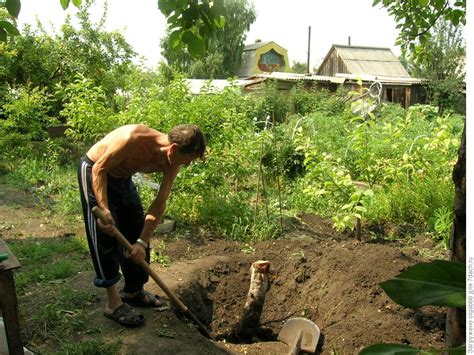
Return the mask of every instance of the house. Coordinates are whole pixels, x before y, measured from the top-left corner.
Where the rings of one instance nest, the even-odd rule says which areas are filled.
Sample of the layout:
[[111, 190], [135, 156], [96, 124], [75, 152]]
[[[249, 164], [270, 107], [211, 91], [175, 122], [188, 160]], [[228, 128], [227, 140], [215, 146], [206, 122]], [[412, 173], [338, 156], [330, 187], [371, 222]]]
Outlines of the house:
[[255, 43], [245, 46], [242, 59], [242, 64], [239, 73], [239, 77], [248, 77], [263, 73], [271, 73], [275, 71], [282, 72], [287, 72], [290, 70], [287, 50], [276, 43], [272, 41], [263, 42], [258, 39]]
[[345, 86], [352, 86], [355, 90], [358, 86], [357, 81], [362, 80], [364, 86], [368, 86], [373, 82], [377, 81], [381, 83], [383, 91], [381, 99], [385, 101], [398, 103], [405, 108], [421, 101], [420, 89], [423, 82], [423, 79], [412, 78], [397, 58], [389, 48], [384, 48], [346, 45], [333, 45], [330, 49], [319, 68], [316, 74], [322, 76], [345, 78]]

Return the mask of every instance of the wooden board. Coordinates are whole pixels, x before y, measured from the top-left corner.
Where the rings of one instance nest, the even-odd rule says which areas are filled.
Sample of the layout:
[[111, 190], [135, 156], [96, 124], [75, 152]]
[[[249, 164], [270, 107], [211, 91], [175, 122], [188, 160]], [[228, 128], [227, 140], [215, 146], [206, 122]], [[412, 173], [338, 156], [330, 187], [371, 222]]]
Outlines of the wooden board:
[[0, 238], [0, 254], [5, 253], [9, 254], [8, 255], [8, 259], [3, 261], [4, 262], [0, 262], [0, 272], [18, 268], [22, 266], [21, 265], [17, 259], [11, 251], [7, 244], [3, 238]]

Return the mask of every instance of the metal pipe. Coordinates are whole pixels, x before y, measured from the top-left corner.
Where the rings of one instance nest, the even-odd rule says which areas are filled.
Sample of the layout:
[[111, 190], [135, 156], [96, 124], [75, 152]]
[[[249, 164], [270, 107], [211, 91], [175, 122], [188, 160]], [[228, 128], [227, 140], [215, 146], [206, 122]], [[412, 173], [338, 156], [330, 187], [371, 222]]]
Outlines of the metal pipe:
[[311, 32], [311, 26], [309, 26], [308, 31], [308, 44], [307, 61], [307, 74], [309, 75], [311, 73], [310, 64], [310, 50]]

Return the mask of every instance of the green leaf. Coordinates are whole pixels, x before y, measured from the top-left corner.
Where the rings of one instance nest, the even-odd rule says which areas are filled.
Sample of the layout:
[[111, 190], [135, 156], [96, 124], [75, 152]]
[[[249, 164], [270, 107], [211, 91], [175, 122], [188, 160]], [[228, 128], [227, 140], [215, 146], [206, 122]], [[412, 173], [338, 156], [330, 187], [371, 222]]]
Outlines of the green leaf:
[[180, 30], [176, 30], [171, 33], [169, 38], [169, 42], [172, 49], [176, 49], [179, 45], [181, 40], [181, 32]]
[[188, 30], [186, 31], [184, 31], [181, 37], [183, 42], [189, 45], [191, 43], [196, 40], [197, 37], [196, 36], [192, 31]]
[[223, 16], [219, 16], [218, 18], [214, 19], [214, 21], [215, 25], [219, 28], [223, 28], [225, 25], [225, 17]]
[[204, 53], [204, 43], [203, 39], [199, 36], [195, 36], [195, 40], [194, 40], [190, 43], [188, 43], [188, 50], [190, 54], [194, 57], [201, 57]]
[[61, 5], [64, 11], [65, 10], [68, 8], [70, 1], [71, 0], [60, 0]]
[[7, 21], [0, 21], [0, 27], [7, 31], [9, 35], [18, 35], [20, 34], [18, 30], [14, 25]]
[[182, 16], [185, 22], [188, 23], [194, 23], [198, 21], [199, 19], [199, 12], [197, 8], [193, 6], [191, 7], [190, 7], [184, 11], [183, 10]]
[[19, 0], [6, 0], [6, 1], [5, 5], [9, 14], [15, 18], [17, 18], [20, 12], [21, 6], [21, 1]]
[[420, 354], [420, 350], [406, 345], [396, 344], [376, 344], [368, 347], [362, 350], [358, 355], [387, 355], [408, 354]]
[[72, 0], [73, 3], [75, 7], [80, 7], [82, 3], [82, 0]]
[[415, 308], [428, 305], [454, 307], [465, 307], [465, 293], [466, 287], [465, 280], [466, 268], [465, 264], [458, 263], [441, 260], [437, 260], [430, 263], [420, 263], [414, 266], [392, 279], [380, 284], [389, 297], [397, 303], [406, 307]]
[[449, 349], [449, 354], [452, 355], [465, 355], [466, 353], [466, 347], [464, 346], [460, 346], [460, 347]]
[[7, 32], [2, 28], [0, 28], [0, 41], [2, 42], [6, 42], [7, 38]]
[[166, 0], [158, 0], [158, 6], [161, 12], [167, 17], [175, 10], [174, 1]]
[[367, 211], [367, 209], [365, 207], [361, 206], [356, 206], [354, 209], [354, 210], [362, 213], [366, 213]]

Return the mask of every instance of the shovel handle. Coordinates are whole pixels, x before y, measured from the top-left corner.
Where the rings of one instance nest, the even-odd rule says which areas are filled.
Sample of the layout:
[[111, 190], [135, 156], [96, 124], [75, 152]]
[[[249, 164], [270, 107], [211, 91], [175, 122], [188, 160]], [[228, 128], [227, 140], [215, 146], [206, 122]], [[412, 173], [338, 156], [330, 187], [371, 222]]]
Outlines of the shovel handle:
[[[207, 329], [198, 319], [181, 301], [167, 286], [145, 260], [141, 260], [138, 264], [142, 267], [171, 300], [178, 308], [182, 312], [194, 321], [196, 325], [198, 325], [200, 332], [207, 337], [213, 340], [214, 339]], [[113, 226], [113, 235], [118, 241], [126, 250], [130, 252], [133, 248], [130, 243], [119, 230], [116, 226]], [[93, 214], [98, 218], [104, 221], [105, 217], [104, 211], [100, 208], [98, 206], [94, 206], [92, 209]]]

